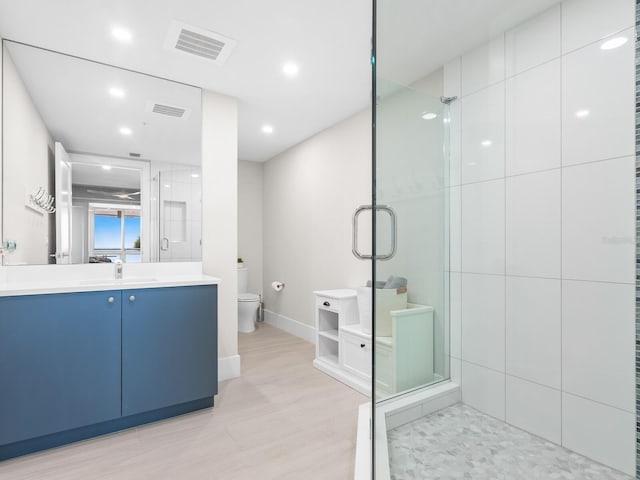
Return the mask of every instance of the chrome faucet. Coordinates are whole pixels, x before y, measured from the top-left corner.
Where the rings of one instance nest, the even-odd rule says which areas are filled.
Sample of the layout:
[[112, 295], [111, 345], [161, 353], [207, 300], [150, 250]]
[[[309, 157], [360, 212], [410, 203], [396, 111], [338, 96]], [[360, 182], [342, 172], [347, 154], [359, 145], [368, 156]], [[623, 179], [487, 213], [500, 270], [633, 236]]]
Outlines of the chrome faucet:
[[117, 260], [115, 263], [115, 279], [122, 279], [123, 273], [123, 264], [121, 260]]

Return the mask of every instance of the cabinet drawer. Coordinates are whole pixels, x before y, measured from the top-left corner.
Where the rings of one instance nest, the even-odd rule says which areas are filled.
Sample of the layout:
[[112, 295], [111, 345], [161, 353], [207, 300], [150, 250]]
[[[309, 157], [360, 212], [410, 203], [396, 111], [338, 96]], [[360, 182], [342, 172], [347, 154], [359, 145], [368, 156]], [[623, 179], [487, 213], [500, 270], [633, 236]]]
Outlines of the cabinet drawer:
[[338, 312], [340, 308], [340, 300], [332, 298], [320, 296], [316, 296], [316, 306], [326, 309], [331, 310]]
[[358, 311], [357, 308], [357, 300], [355, 297], [349, 298], [334, 298], [321, 295], [316, 295], [315, 305], [317, 310], [327, 310], [339, 314], [340, 318], [340, 325], [347, 325], [359, 323]]
[[341, 332], [341, 350], [340, 355], [343, 368], [354, 374], [367, 378], [371, 377], [371, 365], [372, 361], [371, 352], [371, 342], [360, 337], [343, 332]]

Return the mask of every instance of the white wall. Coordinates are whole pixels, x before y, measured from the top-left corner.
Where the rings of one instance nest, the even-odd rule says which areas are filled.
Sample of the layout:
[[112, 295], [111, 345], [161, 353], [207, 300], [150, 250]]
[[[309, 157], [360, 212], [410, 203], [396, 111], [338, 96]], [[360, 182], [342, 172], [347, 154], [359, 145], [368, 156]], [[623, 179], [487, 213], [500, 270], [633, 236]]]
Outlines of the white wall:
[[[571, 0], [548, 11], [445, 66], [445, 94], [462, 96], [453, 106], [452, 227], [452, 372], [462, 380], [463, 401], [485, 412], [632, 475], [635, 469], [635, 411], [634, 224], [635, 212], [634, 133], [634, 0]], [[628, 42], [618, 49], [602, 50], [603, 36], [626, 36]]]
[[249, 269], [248, 291], [252, 293], [262, 293], [263, 265], [263, 163], [240, 161], [238, 165], [238, 256], [244, 259], [244, 266]]
[[[264, 271], [263, 278], [265, 308], [278, 314], [308, 325], [314, 325], [314, 290], [354, 287], [365, 283], [371, 276], [370, 263], [357, 260], [351, 253], [351, 217], [358, 205], [371, 203], [371, 190], [370, 111], [364, 111], [322, 132], [268, 161], [264, 166]], [[286, 288], [277, 294], [270, 287], [271, 281], [285, 281]], [[369, 245], [364, 237], [361, 245]]]
[[238, 224], [237, 195], [238, 190], [237, 177], [237, 99], [207, 91], [202, 92], [202, 176], [203, 192], [202, 196], [203, 218], [203, 272], [223, 279], [218, 289], [218, 312], [219, 358], [224, 359], [230, 357], [237, 360], [233, 362], [239, 373], [239, 362], [237, 344], [237, 239]]
[[4, 186], [4, 224], [3, 239], [15, 241], [17, 245], [16, 251], [4, 257], [4, 263], [13, 265], [28, 264], [49, 264], [50, 223], [56, 221], [52, 214], [42, 214], [25, 207], [27, 194], [36, 194], [39, 187], [46, 188], [51, 194], [50, 179], [50, 155], [53, 150], [53, 141], [16, 68], [9, 54], [3, 46], [3, 116], [4, 120], [3, 171], [4, 177], [8, 180]]

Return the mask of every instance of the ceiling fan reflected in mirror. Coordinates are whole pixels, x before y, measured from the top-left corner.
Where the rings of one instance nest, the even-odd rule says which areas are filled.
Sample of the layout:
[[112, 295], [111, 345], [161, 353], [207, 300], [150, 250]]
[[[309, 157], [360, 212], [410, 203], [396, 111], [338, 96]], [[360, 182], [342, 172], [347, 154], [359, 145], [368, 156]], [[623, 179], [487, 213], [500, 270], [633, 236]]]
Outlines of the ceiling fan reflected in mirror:
[[140, 191], [132, 193], [128, 193], [112, 194], [113, 198], [114, 197], [121, 199], [136, 200], [135, 198], [132, 198], [132, 196], [140, 195]]
[[139, 196], [141, 192], [140, 191], [136, 192], [121, 192], [115, 193], [107, 192], [103, 190], [86, 189], [86, 193], [95, 194], [103, 196], [111, 196], [123, 200], [140, 200], [132, 197]]

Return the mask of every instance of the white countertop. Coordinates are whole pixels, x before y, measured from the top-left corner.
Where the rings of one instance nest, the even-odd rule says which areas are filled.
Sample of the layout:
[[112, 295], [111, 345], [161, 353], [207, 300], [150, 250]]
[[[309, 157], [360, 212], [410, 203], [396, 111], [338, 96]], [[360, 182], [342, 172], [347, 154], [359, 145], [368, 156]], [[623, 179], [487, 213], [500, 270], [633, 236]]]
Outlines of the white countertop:
[[119, 280], [111, 279], [92, 279], [84, 280], [28, 282], [14, 282], [0, 283], [0, 297], [11, 296], [64, 293], [137, 289], [205, 285], [218, 285], [221, 279], [203, 274], [192, 274], [190, 275], [175, 275], [137, 278], [133, 277]]
[[0, 268], [0, 296], [10, 296], [120, 290], [205, 285], [216, 285], [222, 283], [220, 278], [203, 274], [201, 262], [186, 262], [182, 263], [150, 264], [123, 264], [123, 279], [115, 280], [114, 265], [85, 265], [10, 267]]

